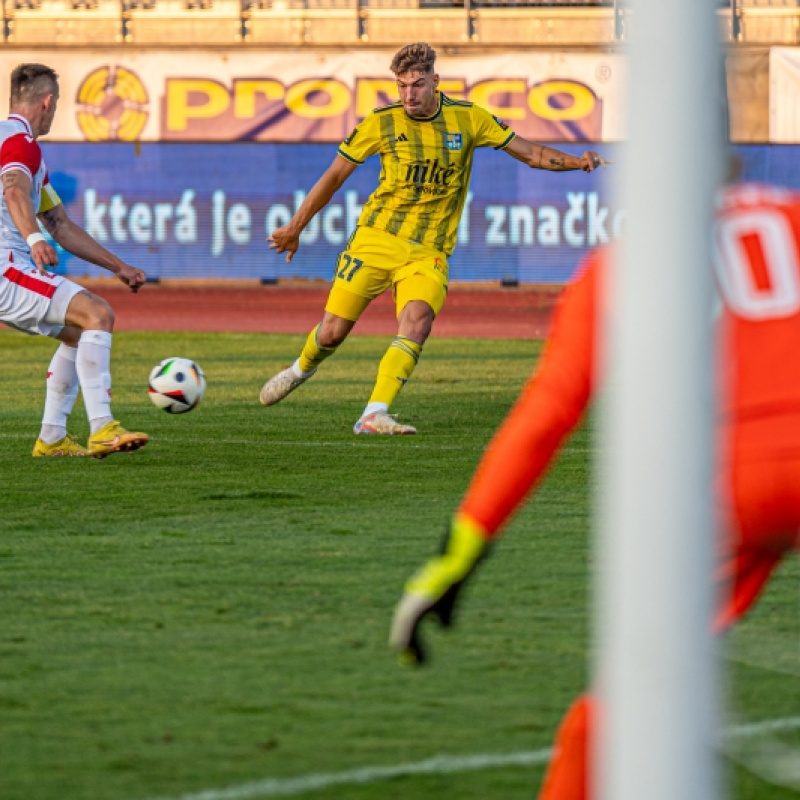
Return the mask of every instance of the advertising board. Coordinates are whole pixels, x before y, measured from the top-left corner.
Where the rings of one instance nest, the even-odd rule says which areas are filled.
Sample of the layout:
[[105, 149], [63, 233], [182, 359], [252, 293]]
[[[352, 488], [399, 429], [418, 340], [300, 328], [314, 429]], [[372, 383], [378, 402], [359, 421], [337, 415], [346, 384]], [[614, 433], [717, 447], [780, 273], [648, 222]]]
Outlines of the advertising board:
[[[339, 142], [373, 109], [397, 99], [394, 79], [389, 69], [392, 51], [361, 50], [338, 52], [171, 50], [138, 49], [113, 54], [104, 49], [38, 50], [0, 52], [0, 72], [7, 76], [19, 62], [39, 62], [55, 67], [61, 79], [60, 107], [50, 137], [54, 141], [214, 141]], [[623, 138], [622, 111], [625, 60], [621, 55], [603, 54], [514, 52], [507, 55], [442, 56], [436, 61], [442, 90], [454, 99], [466, 99], [482, 105], [529, 139], [551, 141], [615, 141]], [[0, 84], [0, 107], [8, 107], [8, 86]]]
[[[71, 217], [112, 251], [146, 270], [152, 278], [247, 278], [273, 281], [282, 278], [330, 278], [338, 255], [356, 224], [360, 208], [377, 184], [379, 161], [373, 157], [359, 168], [303, 233], [300, 250], [290, 265], [267, 248], [266, 237], [276, 228], [287, 223], [312, 186], [336, 155], [336, 146], [317, 144], [43, 144], [52, 182]], [[611, 204], [607, 182], [608, 171], [557, 173], [530, 169], [503, 153], [487, 148], [476, 153], [470, 194], [462, 219], [450, 273], [452, 280], [497, 282], [562, 283], [570, 277], [578, 260], [590, 247], [607, 242], [621, 231], [625, 217]], [[105, 273], [63, 253], [61, 271], [95, 277]], [[614, 159], [615, 147], [602, 146], [603, 154]]]

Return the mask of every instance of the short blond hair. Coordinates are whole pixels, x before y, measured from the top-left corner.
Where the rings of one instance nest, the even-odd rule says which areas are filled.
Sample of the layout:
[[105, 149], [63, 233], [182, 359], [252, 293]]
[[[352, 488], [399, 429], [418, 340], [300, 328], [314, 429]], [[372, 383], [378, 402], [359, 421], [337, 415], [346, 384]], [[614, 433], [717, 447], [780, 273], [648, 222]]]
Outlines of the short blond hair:
[[400, 75], [410, 71], [428, 73], [433, 72], [436, 57], [436, 53], [431, 46], [423, 42], [406, 45], [394, 55], [390, 68], [395, 75]]

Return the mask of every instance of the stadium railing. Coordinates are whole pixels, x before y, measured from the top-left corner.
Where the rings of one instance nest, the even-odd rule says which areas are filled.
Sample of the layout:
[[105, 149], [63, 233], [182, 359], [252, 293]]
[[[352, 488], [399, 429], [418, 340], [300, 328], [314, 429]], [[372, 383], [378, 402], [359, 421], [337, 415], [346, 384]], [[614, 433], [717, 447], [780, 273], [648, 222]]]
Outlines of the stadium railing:
[[244, 37], [241, 0], [124, 0], [124, 41], [138, 44], [196, 44], [200, 45], [229, 44], [242, 41]]
[[53, 44], [61, 45], [84, 44], [92, 42], [107, 44], [123, 42], [123, 26], [120, 0], [4, 0], [4, 31], [7, 42], [28, 45]]
[[[211, 45], [260, 44], [322, 45], [397, 44], [418, 39], [422, 30], [431, 41], [454, 45], [466, 43], [602, 46], [622, 42], [635, 32], [635, 17], [624, 0], [1, 0], [3, 12], [2, 42], [17, 45], [100, 45], [126, 43], [149, 45]], [[800, 44], [800, 7], [797, 0], [720, 0], [718, 11], [722, 41], [761, 44]]]
[[800, 42], [800, 7], [797, 0], [727, 0], [724, 4], [728, 13], [725, 20], [726, 24], [723, 34], [729, 41], [757, 44], [796, 44]]

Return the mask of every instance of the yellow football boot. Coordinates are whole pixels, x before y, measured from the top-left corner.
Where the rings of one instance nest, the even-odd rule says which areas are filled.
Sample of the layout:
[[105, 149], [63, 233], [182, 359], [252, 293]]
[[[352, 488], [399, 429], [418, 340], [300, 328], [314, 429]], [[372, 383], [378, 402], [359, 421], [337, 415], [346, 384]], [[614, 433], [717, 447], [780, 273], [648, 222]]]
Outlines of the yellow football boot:
[[33, 457], [87, 457], [92, 455], [91, 451], [79, 444], [74, 436], [67, 434], [65, 437], [51, 444], [45, 443], [41, 439], [37, 439], [32, 454]]
[[146, 433], [130, 432], [124, 429], [118, 421], [112, 420], [88, 438], [88, 448], [91, 455], [97, 458], [103, 458], [114, 452], [131, 452], [139, 449], [148, 443], [149, 437]]

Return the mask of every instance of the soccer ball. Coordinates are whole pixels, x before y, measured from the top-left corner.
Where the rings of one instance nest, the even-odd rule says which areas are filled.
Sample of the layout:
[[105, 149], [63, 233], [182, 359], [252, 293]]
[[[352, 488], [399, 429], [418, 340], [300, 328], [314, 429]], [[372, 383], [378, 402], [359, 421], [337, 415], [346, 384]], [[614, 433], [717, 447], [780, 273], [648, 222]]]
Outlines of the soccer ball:
[[177, 414], [188, 412], [197, 406], [203, 397], [206, 386], [204, 373], [196, 363], [189, 359], [177, 357], [163, 359], [149, 374], [148, 396], [154, 404], [168, 413]]

